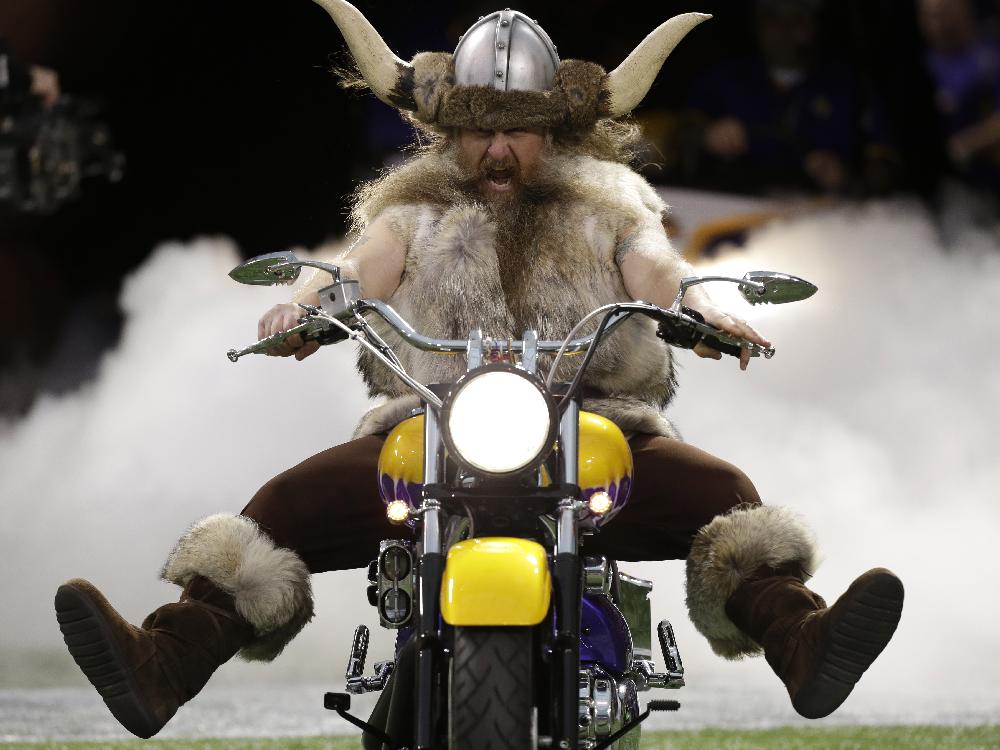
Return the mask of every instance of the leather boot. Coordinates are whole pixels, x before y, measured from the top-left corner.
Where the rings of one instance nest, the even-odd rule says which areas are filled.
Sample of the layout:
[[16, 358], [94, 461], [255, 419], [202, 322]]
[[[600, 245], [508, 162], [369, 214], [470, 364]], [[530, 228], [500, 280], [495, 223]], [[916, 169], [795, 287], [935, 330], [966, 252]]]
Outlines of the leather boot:
[[254, 637], [254, 628], [236, 613], [232, 598], [204, 577], [194, 576], [186, 587], [179, 602], [162, 606], [149, 615], [139, 628], [123, 619], [97, 589], [86, 580], [72, 579], [60, 587], [54, 600], [57, 616], [64, 639], [74, 660], [101, 695], [111, 712], [125, 728], [139, 737], [148, 738], [156, 734], [185, 702], [199, 692], [214, 671]]
[[843, 703], [861, 676], [886, 646], [897, 627], [903, 604], [903, 587], [899, 578], [884, 568], [872, 569], [856, 579], [831, 608], [821, 597], [807, 588], [797, 566], [776, 569], [764, 566], [737, 587], [726, 603], [725, 611], [735, 625], [764, 649], [766, 660], [785, 685], [797, 712], [807, 718], [821, 718], [830, 714]]

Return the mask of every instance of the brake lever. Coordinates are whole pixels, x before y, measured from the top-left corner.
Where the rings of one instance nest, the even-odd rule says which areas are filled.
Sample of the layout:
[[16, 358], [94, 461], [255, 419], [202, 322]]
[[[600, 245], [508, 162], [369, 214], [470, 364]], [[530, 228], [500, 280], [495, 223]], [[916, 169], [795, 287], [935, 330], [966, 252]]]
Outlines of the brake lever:
[[664, 310], [665, 315], [660, 317], [657, 335], [671, 345], [692, 350], [698, 343], [702, 343], [724, 354], [739, 357], [744, 349], [749, 351], [750, 357], [763, 357], [770, 360], [776, 351], [773, 347], [764, 347], [757, 344], [728, 334], [706, 323], [702, 314], [696, 310], [682, 305], [679, 310]]

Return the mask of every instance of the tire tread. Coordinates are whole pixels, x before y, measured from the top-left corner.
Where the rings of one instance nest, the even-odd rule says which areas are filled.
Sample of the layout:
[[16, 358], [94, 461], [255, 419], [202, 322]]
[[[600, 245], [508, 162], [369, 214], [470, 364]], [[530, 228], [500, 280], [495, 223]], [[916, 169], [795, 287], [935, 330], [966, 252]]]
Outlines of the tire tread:
[[513, 628], [491, 627], [456, 627], [450, 690], [450, 750], [529, 750], [532, 742], [531, 724], [533, 705], [531, 670], [531, 629], [524, 627]]

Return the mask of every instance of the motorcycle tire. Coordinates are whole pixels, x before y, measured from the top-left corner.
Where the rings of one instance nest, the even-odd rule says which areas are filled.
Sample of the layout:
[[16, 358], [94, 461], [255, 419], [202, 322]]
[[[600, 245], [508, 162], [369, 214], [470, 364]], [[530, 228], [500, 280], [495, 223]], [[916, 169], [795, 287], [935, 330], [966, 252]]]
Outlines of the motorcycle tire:
[[532, 629], [527, 627], [455, 627], [449, 690], [449, 750], [535, 750], [536, 736], [532, 666]]

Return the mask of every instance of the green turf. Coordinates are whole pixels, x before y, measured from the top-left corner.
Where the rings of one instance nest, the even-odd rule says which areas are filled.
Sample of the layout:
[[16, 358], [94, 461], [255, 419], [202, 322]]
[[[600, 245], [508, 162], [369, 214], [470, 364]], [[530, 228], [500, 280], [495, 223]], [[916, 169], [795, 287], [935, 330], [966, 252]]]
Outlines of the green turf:
[[[710, 730], [643, 733], [642, 750], [1000, 750], [1000, 725], [973, 727], [953, 727], [931, 726], [893, 727], [789, 728], [756, 731]], [[0, 743], [4, 750], [167, 750], [360, 750], [360, 743], [357, 737], [315, 737], [303, 738], [216, 740], [168, 740], [91, 742]]]

